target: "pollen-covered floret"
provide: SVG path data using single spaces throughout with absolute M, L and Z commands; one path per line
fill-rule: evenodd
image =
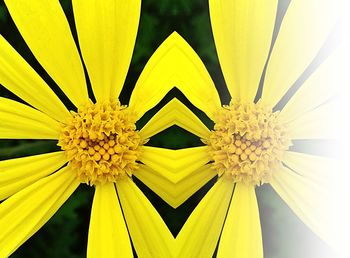
M 76 169 L 78 177 L 82 182 L 92 185 L 99 183 L 113 182 L 127 175 L 131 176 L 132 171 L 137 168 L 137 161 L 141 153 L 141 147 L 143 143 L 136 129 L 134 114 L 125 106 L 121 106 L 119 102 L 106 102 L 104 103 L 88 104 L 76 112 L 71 112 L 72 116 L 62 125 L 62 129 L 58 145 L 65 151 L 70 164 Z
M 239 101 L 231 102 L 229 106 L 224 106 L 216 113 L 214 129 L 208 139 L 203 141 L 209 146 L 210 153 L 213 163 L 213 168 L 218 172 L 219 176 L 224 175 L 233 179 L 234 182 L 240 182 L 251 185 L 259 185 L 269 181 L 274 170 L 279 168 L 283 154 L 289 147 L 291 143 L 284 125 L 279 121 L 277 112 L 274 113 L 271 109 L 261 103 L 246 103 Z

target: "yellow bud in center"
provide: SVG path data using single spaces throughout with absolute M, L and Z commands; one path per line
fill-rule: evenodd
M 289 147 L 291 143 L 285 127 L 278 118 L 278 113 L 260 103 L 246 103 L 238 101 L 227 106 L 224 106 L 216 113 L 214 129 L 208 139 L 203 141 L 209 146 L 209 151 L 213 161 L 212 166 L 218 172 L 219 176 L 224 175 L 236 182 L 240 182 L 250 185 L 259 185 L 269 181 L 274 170 L 280 167 L 283 154 Z
M 125 106 L 121 106 L 119 102 L 106 102 L 104 103 L 88 104 L 76 112 L 71 112 L 71 116 L 66 123 L 62 125 L 62 129 L 58 145 L 65 151 L 70 164 L 76 169 L 78 178 L 83 182 L 92 185 L 108 182 L 113 182 L 127 175 L 131 176 L 132 172 L 138 167 L 137 162 L 141 153 L 141 147 L 144 142 L 140 137 L 135 125 L 135 118 L 132 112 Z

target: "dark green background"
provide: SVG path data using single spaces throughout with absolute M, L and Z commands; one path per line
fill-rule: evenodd
M 142 4 L 142 12 L 136 45 L 129 73 L 120 99 L 123 104 L 127 104 L 134 85 L 146 62 L 163 40 L 175 30 L 185 38 L 201 57 L 216 84 L 223 103 L 228 103 L 229 95 L 225 86 L 216 53 L 211 30 L 208 9 L 207 0 L 144 0 Z M 89 218 L 94 189 L 82 184 L 75 193 L 49 222 L 10 257 L 33 257 L 72 258 L 85 257 L 86 253 Z M 265 185 L 257 189 L 263 236 L 265 258 L 291 258 L 330 257 L 331 253 L 330 249 L 301 222 L 278 196 L 269 185 Z M 140 182 L 136 180 L 137 183 L 157 209 L 166 222 L 173 234 L 177 234 L 185 220 L 202 197 L 214 182 L 213 180 L 176 210 L 173 209 L 148 189 Z M 0 0 L 0 32 L 36 70 L 54 90 L 58 89 L 56 85 L 34 58 L 15 27 L 2 0 Z M 59 150 L 55 141 L 22 140 L 18 141 L 10 140 L 0 140 L 0 160 Z M 177 127 L 173 127 L 151 139 L 150 145 L 175 149 L 201 145 L 200 139 Z M 171 98 L 178 97 L 200 116 L 208 126 L 212 126 L 204 114 L 194 108 L 177 89 L 173 89 L 156 108 L 146 114 L 138 124 L 139 128 L 162 106 Z M 66 13 L 76 40 L 72 8 L 70 0 L 60 0 Z M 289 0 L 282 0 L 279 4 L 279 9 L 274 38 L 277 34 L 280 22 L 289 3 Z M 314 143 L 302 142 L 303 146 L 311 152 L 321 152 L 319 147 L 323 142 Z M 21 101 L 20 100 L 0 85 L 0 95 Z M 72 107 L 64 97 L 60 96 L 67 106 Z M 303 77 L 307 77 L 312 68 Z M 294 88 L 299 87 L 297 82 Z M 295 143 L 297 150 L 299 145 Z

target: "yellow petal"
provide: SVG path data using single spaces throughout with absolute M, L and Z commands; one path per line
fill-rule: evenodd
M 117 181 L 116 185 L 118 194 L 131 238 L 134 246 L 139 257 L 172 257 L 175 240 L 160 216 L 152 205 L 144 195 L 137 187 L 130 178 L 125 178 L 127 179 Z
M 217 175 L 217 173 L 207 165 L 200 168 L 194 171 L 187 177 L 178 182 L 174 183 L 170 181 L 159 171 L 154 170 L 142 164 L 139 169 L 133 172 L 133 174 L 171 206 L 174 208 L 176 208 L 186 201 L 190 197 L 211 179 Z
M 28 106 L 12 100 L 4 98 L 0 98 L 0 115 L 1 119 L 0 128 L 0 139 L 58 139 L 60 127 L 59 123 L 43 113 Z
M 196 147 L 176 150 L 173 150 L 161 148 L 147 146 L 143 146 L 143 152 L 140 161 L 160 173 L 171 182 L 176 183 L 183 179 L 196 170 L 209 162 L 210 160 L 207 149 L 207 146 Z
M 83 1 L 79 0 L 73 0 L 73 8 L 79 43 L 92 86 L 95 97 L 99 101 L 113 100 L 117 99 L 122 88 L 130 64 L 137 33 L 140 14 L 141 1 L 137 0 L 126 1 L 122 0 L 109 0 L 99 1 L 87 0 Z
M 284 167 L 279 171 L 274 173 L 271 183 L 272 186 L 280 196 L 304 223 L 308 226 L 317 234 L 326 241 L 332 239 L 334 227 L 334 220 L 331 219 L 331 212 L 330 212 L 332 197 L 331 193 L 328 188 L 319 185 L 314 181 L 300 175 Z
M 337 108 L 338 104 L 336 101 L 332 101 L 302 115 L 295 120 L 287 124 L 288 129 L 289 128 L 292 139 L 334 139 L 338 137 L 337 133 L 337 126 L 340 125 L 340 121 L 337 121 Z
M 98 257 L 133 257 L 133 254 L 127 228 L 124 219 L 115 188 L 113 183 L 108 183 L 103 185 L 98 185 L 97 184 L 93 202 L 90 221 L 88 242 L 87 257 L 93 258 Z
M 79 185 L 79 182 L 75 180 L 75 172 L 67 168 L 65 168 L 52 175 L 42 179 L 12 196 L 0 204 L 0 247 L 0 257 L 7 257 L 44 225 L 55 213 L 63 204 Z
M 276 104 L 304 71 L 316 55 L 325 41 L 336 22 L 338 14 L 337 9 L 340 6 L 334 1 L 325 0 L 321 1 L 317 0 L 292 0 L 284 17 L 275 43 L 271 55 L 270 60 L 267 67 L 262 97 L 267 102 L 272 105 Z
M 146 139 L 174 125 L 179 126 L 188 131 L 202 138 L 207 138 L 210 132 L 208 129 L 194 113 L 178 100 L 175 98 L 170 101 L 159 111 L 152 117 L 149 121 L 140 131 L 140 133 L 143 139 Z
M 263 258 L 263 245 L 262 240 L 258 205 L 254 187 L 241 184 L 236 184 L 233 196 L 222 233 L 219 245 L 217 257 L 231 257 L 254 258 Z
M 64 13 L 60 5 L 59 1 L 34 0 L 30 1 L 24 0 L 6 0 L 5 3 L 19 31 L 34 55 L 48 73 L 73 103 L 78 107 L 85 104 L 88 100 L 88 95 L 83 67 L 67 21 Z
M 285 121 L 290 121 L 315 108 L 331 98 L 339 94 L 342 86 L 348 85 L 349 81 L 348 76 L 349 59 L 344 57 L 347 50 L 345 45 L 337 48 L 320 66 L 301 87 L 287 103 L 278 116 Z
M 314 181 L 318 183 L 329 184 L 336 178 L 340 176 L 336 174 L 340 171 L 340 162 L 333 158 L 329 158 L 323 157 L 302 153 L 287 151 L 284 155 L 283 161 L 287 166 L 289 168 L 297 173 Z
M 228 88 L 232 98 L 238 98 L 249 101 L 253 101 L 256 95 L 263 69 L 267 59 L 272 39 L 272 34 L 274 29 L 278 0 L 272 0 L 263 1 L 259 0 L 237 0 L 233 1 L 217 0 L 209 0 L 210 17 L 213 33 L 220 63 L 225 79 Z
M 70 115 L 68 111 L 60 100 L 49 87 L 34 70 L 11 46 L 1 35 L 0 37 L 0 83 L 12 92 L 34 107 L 40 110 L 56 120 L 63 121 Z
M 198 108 L 205 112 L 211 119 L 214 113 L 221 105 L 220 100 L 214 84 L 209 74 L 204 65 L 196 53 L 186 41 L 178 34 L 174 32 L 165 40 L 152 56 L 146 65 L 140 76 L 132 93 L 129 106 L 134 109 L 139 118 L 146 112 L 155 106 L 166 94 L 170 90 L 175 86 L 184 93 L 187 98 Z
M 27 186 L 40 179 L 54 172 L 61 167 L 67 162 L 64 152 L 56 152 L 52 153 L 32 156 L 27 157 L 8 160 L 0 161 L 0 200 L 3 200 Z
M 209 191 L 194 210 L 186 222 L 176 238 L 177 257 L 196 257 L 207 258 L 212 257 L 218 242 L 225 219 L 226 214 L 229 207 L 234 185 L 232 181 L 221 178 L 215 184 Z

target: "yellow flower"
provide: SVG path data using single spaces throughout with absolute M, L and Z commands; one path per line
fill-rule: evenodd
M 65 106 L 41 78 L 7 42 L 0 36 L 0 83 L 30 105 L 30 106 L 5 98 L 0 98 L 0 139 L 52 139 L 57 140 L 63 151 L 3 161 L 0 162 L 0 211 L 0 257 L 7 257 L 46 223 L 81 183 L 86 183 L 94 186 L 95 190 L 90 223 L 87 257 L 133 257 L 129 234 L 139 257 L 169 257 L 174 239 L 159 215 L 147 199 L 132 181 L 131 175 L 150 169 L 146 165 L 137 163 L 145 156 L 153 157 L 152 148 L 143 146 L 147 139 L 158 132 L 157 130 L 137 131 L 135 123 L 146 112 L 157 104 L 171 88 L 167 87 L 154 88 L 154 81 L 158 79 L 151 73 L 162 55 L 162 48 L 154 53 L 140 76 L 132 95 L 128 106 L 121 105 L 118 100 L 129 66 L 137 33 L 141 4 L 140 0 L 124 1 L 72 1 L 80 48 L 96 100 L 95 104 L 89 99 L 83 65 L 59 1 L 26 0 L 7 0 L 6 4 L 16 25 L 35 57 L 72 103 L 77 107 L 77 111 L 68 111 Z M 148 128 L 157 128 L 157 121 L 152 120 L 147 124 Z
M 254 189 L 264 183 L 269 183 L 294 212 L 316 233 L 331 243 L 333 224 L 327 211 L 332 198 L 329 191 L 333 179 L 328 172 L 337 170 L 337 160 L 299 152 L 297 147 L 291 147 L 292 141 L 306 139 L 335 139 L 333 117 L 335 102 L 330 100 L 336 95 L 338 85 L 333 85 L 344 70 L 335 69 L 336 73 L 330 74 L 342 58 L 343 48 L 333 52 L 311 76 L 300 85 L 300 81 L 293 86 L 318 53 L 336 22 L 335 4 L 330 1 L 309 1 L 295 0 L 291 2 L 286 13 L 270 54 L 270 50 L 278 1 L 212 0 L 209 5 L 213 31 L 219 59 L 226 83 L 232 99 L 228 105 L 222 105 L 214 84 L 200 59 L 187 43 L 175 32 L 165 44 L 175 45 L 162 62 L 163 75 L 159 79 L 177 86 L 194 106 L 203 111 L 215 124 L 211 132 L 203 128 L 203 124 L 189 116 L 179 117 L 172 122 L 201 137 L 207 146 L 187 149 L 187 159 L 198 165 L 177 178 L 187 182 L 187 198 L 215 176 L 208 171 L 215 171 L 219 179 L 191 215 L 176 238 L 178 257 L 211 257 L 220 238 L 217 257 L 263 257 L 263 251 L 258 206 Z M 162 192 L 159 185 L 160 180 L 149 177 L 142 180 L 156 192 Z M 259 84 L 264 73 L 262 94 L 259 93 Z M 178 104 L 177 110 L 185 110 L 186 106 Z M 166 155 L 159 155 L 158 160 L 167 159 Z M 262 72 L 266 64 L 266 73 Z M 153 119 L 159 118 L 158 113 Z

